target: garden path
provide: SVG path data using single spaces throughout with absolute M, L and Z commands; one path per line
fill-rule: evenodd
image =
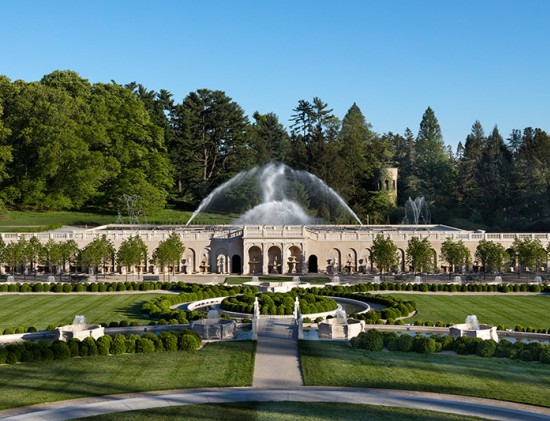
M 294 319 L 290 318 L 260 318 L 259 323 L 253 382 L 253 388 L 287 389 L 299 387 L 303 385 L 299 359 L 298 349 L 294 324 Z

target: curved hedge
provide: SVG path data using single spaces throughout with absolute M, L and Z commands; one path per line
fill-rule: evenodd
M 286 293 L 276 293 L 270 292 L 258 294 L 259 310 L 262 315 L 292 315 L 294 310 L 295 300 L 298 296 L 301 314 L 307 314 L 322 313 L 332 311 L 338 308 L 336 301 L 330 298 L 319 295 L 315 295 L 308 290 L 300 289 L 295 289 Z M 252 314 L 254 303 L 256 296 L 253 294 L 242 294 L 244 295 L 227 298 L 220 305 L 223 310 L 240 313 L 245 313 Z

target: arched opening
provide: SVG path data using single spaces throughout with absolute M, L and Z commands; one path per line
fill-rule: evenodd
M 287 266 L 288 273 L 302 273 L 303 268 L 302 267 L 302 260 L 301 251 L 299 247 L 295 246 L 291 246 L 289 249 L 289 255 L 288 259 Z
M 257 246 L 253 246 L 248 250 L 249 260 L 249 273 L 253 274 L 258 274 L 262 273 L 263 261 L 262 254 L 262 250 Z
M 236 274 L 241 274 L 242 272 L 242 263 L 241 256 L 237 255 L 233 255 L 231 259 L 231 273 Z
M 341 254 L 340 250 L 336 249 L 333 249 L 329 251 L 327 262 L 327 273 L 330 274 L 334 274 L 340 271 L 341 269 Z
M 388 191 L 389 189 L 389 180 L 385 180 L 385 190 Z
M 346 253 L 344 268 L 344 272 L 347 273 L 353 273 L 357 271 L 357 252 L 353 249 L 348 249 Z
M 187 248 L 189 249 L 186 249 L 183 257 L 182 266 L 183 272 L 186 274 L 190 274 L 195 273 L 195 251 L 191 248 Z
M 398 250 L 399 260 L 399 271 L 401 272 L 405 272 L 406 270 L 406 253 L 403 249 L 399 248 Z
M 282 267 L 282 257 L 281 248 L 273 246 L 268 249 L 268 272 L 272 274 L 280 274 Z
M 311 273 L 317 273 L 318 271 L 318 259 L 316 255 L 310 255 L 308 261 L 308 272 Z

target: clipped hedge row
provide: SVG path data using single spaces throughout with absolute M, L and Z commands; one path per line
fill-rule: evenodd
M 158 336 L 152 333 L 148 333 L 142 336 L 133 334 L 126 336 L 119 333 L 113 337 L 106 335 L 96 339 L 88 337 L 81 341 L 73 338 L 67 342 L 58 340 L 52 341 L 24 342 L 0 347 L 0 364 L 10 364 L 68 359 L 72 357 L 81 357 L 103 355 L 115 355 L 129 353 L 146 353 L 170 351 L 190 351 L 198 349 L 202 344 L 202 340 L 198 334 L 187 329 L 179 332 L 162 332 Z
M 539 361 L 545 364 L 550 364 L 550 345 L 544 345 L 539 342 L 526 343 L 519 341 L 513 343 L 503 338 L 499 343 L 492 340 L 484 340 L 477 338 L 460 337 L 455 340 L 449 335 L 433 335 L 429 336 L 404 334 L 399 335 L 395 332 L 381 332 L 375 329 L 371 329 L 351 339 L 350 343 L 353 348 L 376 352 L 380 352 L 385 348 L 390 351 L 407 352 L 414 352 L 426 354 L 437 352 L 452 350 L 461 355 L 475 355 L 486 358 L 494 357 L 514 359 L 526 361 Z
M 308 290 L 302 289 L 296 289 L 285 293 L 278 293 L 268 292 L 257 295 L 260 314 L 269 315 L 292 315 L 294 310 L 296 296 L 298 297 L 301 314 L 310 314 L 327 312 L 332 311 L 337 309 L 338 305 L 333 299 L 319 295 L 315 295 Z M 221 308 L 227 311 L 252 314 L 254 303 L 256 296 L 253 294 L 244 294 L 240 296 L 227 298 L 221 302 Z

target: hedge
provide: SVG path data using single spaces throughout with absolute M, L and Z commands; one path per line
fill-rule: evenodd
M 110 354 L 115 355 L 126 353 L 144 353 L 174 351 L 190 351 L 198 349 L 202 343 L 201 337 L 195 332 L 186 329 L 179 332 L 163 332 L 159 336 L 149 333 L 141 337 L 133 334 L 127 337 L 121 334 L 117 334 L 113 337 L 107 335 L 101 337 L 96 340 L 91 337 L 86 337 L 83 341 L 73 338 L 68 343 L 59 340 L 51 341 L 25 342 L 13 344 L 9 344 L 4 347 L 0 347 L 0 364 L 13 364 L 25 362 L 35 362 L 67 359 L 73 357 L 82 357 L 100 355 L 105 356 Z
M 353 348 L 371 351 L 381 351 L 384 347 L 390 351 L 422 353 L 426 354 L 448 350 L 453 350 L 460 355 L 475 355 L 485 358 L 495 357 L 538 362 L 550 365 L 550 345 L 546 345 L 539 342 L 532 342 L 526 343 L 519 341 L 514 343 L 502 338 L 499 343 L 492 340 L 483 340 L 479 338 L 460 337 L 455 339 L 448 335 L 433 335 L 429 336 L 421 335 L 412 336 L 406 333 L 398 335 L 394 332 L 380 332 L 375 329 L 371 329 L 361 333 L 356 337 L 351 339 L 350 343 Z

